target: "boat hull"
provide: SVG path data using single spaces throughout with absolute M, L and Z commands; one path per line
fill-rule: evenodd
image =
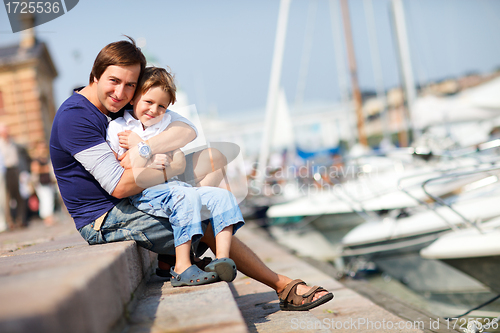
M 466 258 L 441 259 L 441 261 L 473 277 L 487 286 L 496 293 L 500 293 L 500 256 L 495 256 Z

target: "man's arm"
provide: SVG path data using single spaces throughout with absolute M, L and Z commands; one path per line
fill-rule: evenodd
M 166 166 L 165 171 L 152 168 L 134 168 L 125 170 L 118 184 L 115 188 L 111 195 L 119 199 L 140 193 L 146 188 L 164 183 L 164 182 L 173 177 L 182 173 L 185 167 L 185 159 L 183 164 L 175 165 Z
M 147 162 L 145 159 L 139 156 L 137 144 L 143 140 L 135 133 L 131 132 L 125 141 L 126 145 L 123 145 L 120 141 L 120 146 L 124 148 L 129 149 L 126 154 L 121 157 L 121 166 L 125 168 L 125 172 L 111 194 L 115 197 L 120 198 L 124 198 L 139 193 L 145 188 L 163 183 L 166 180 L 163 171 L 156 170 L 149 168 L 143 169 Z M 147 140 L 150 146 L 153 154 L 164 153 L 169 152 L 182 147 L 196 138 L 197 134 L 193 124 L 190 121 L 174 112 L 170 112 L 174 121 L 168 125 L 166 129 L 154 137 Z M 181 167 L 175 164 L 165 168 L 165 172 L 168 179 L 184 172 L 185 162 Z
M 165 130 L 152 138 L 149 139 L 148 142 L 152 150 L 153 154 L 169 152 L 184 146 L 195 139 L 197 135 L 195 130 L 189 125 L 183 122 L 179 121 L 175 121 L 170 124 Z
M 180 121 L 175 121 L 177 122 L 170 123 L 162 132 L 147 140 L 152 150 L 152 154 L 166 153 L 182 147 L 196 138 L 197 132 L 189 125 Z M 143 140 L 138 134 L 130 130 L 125 130 L 118 133 L 118 143 L 121 148 L 130 149 L 137 146 L 137 144 Z
M 163 183 L 169 179 L 184 172 L 186 163 L 185 160 L 184 155 L 179 149 L 175 152 L 173 161 L 163 169 L 159 170 L 154 168 L 144 167 L 148 161 L 139 155 L 137 146 L 132 148 L 121 158 L 128 158 L 136 166 L 125 170 L 120 180 L 111 195 L 118 198 L 123 198 L 142 192 L 143 189 Z
M 141 192 L 145 188 L 160 184 L 165 182 L 163 170 L 158 170 L 151 168 L 144 168 L 147 161 L 143 158 L 139 156 L 137 147 L 130 150 L 137 166 L 126 170 L 121 166 L 107 143 L 104 142 L 100 144 L 82 151 L 74 155 L 74 156 L 99 183 L 103 189 L 111 195 L 117 198 L 124 198 Z M 185 166 L 173 164 L 169 169 L 166 169 L 167 179 L 183 172 Z
M 182 147 L 196 138 L 197 133 L 190 125 L 180 121 L 175 121 L 168 126 L 164 131 L 149 139 L 147 141 L 152 150 L 152 154 L 167 153 Z M 137 150 L 137 146 L 139 142 L 143 141 L 137 134 L 131 131 L 123 131 L 118 134 L 120 145 L 123 148 L 128 149 L 130 153 L 123 156 L 121 160 L 121 164 L 125 169 L 129 169 L 133 167 L 142 167 L 145 165 L 143 160 L 136 160 L 132 157 L 138 156 L 138 154 L 131 154 L 132 151 Z

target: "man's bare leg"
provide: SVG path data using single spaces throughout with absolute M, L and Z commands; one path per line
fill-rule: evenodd
M 255 253 L 236 237 L 233 237 L 230 250 L 230 257 L 235 263 L 239 271 L 251 278 L 256 280 L 270 287 L 279 293 L 284 290 L 287 285 L 293 280 L 290 278 L 274 272 L 265 265 Z M 201 240 L 209 246 L 214 253 L 216 253 L 216 247 L 211 226 L 209 226 Z M 303 285 L 297 285 L 297 294 L 302 295 L 309 291 L 311 287 Z M 327 292 L 317 292 L 313 300 L 315 300 L 327 294 Z

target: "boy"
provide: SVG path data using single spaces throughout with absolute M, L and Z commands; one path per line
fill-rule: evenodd
M 168 182 L 145 189 L 142 193 L 130 197 L 131 203 L 140 210 L 152 215 L 169 218 L 174 232 L 176 263 L 171 269 L 172 286 L 195 285 L 216 282 L 217 276 L 222 280 L 230 282 L 236 277 L 236 266 L 232 260 L 228 258 L 232 236 L 244 223 L 234 196 L 228 191 L 213 187 L 193 187 L 172 177 L 176 174 L 175 170 L 185 170 L 186 160 L 183 152 L 178 148 L 167 155 L 159 154 L 153 159 L 146 149 L 145 156 L 148 161 L 147 167 L 164 170 L 166 179 L 169 174 Z M 146 68 L 137 86 L 135 95 L 131 102 L 134 111 L 125 111 L 124 116 L 112 121 L 108 128 L 107 140 L 111 148 L 120 156 L 128 149 L 135 146 L 132 142 L 137 142 L 136 133 L 144 142 L 144 147 L 147 147 L 147 140 L 164 131 L 173 121 L 181 121 L 195 127 L 187 120 L 166 108 L 174 103 L 176 90 L 173 78 L 164 68 Z M 216 241 L 216 259 L 206 266 L 206 272 L 201 271 L 196 265 L 191 265 L 190 253 L 192 240 L 197 240 L 203 236 L 201 211 L 202 205 L 206 206 L 212 217 L 212 226 Z M 199 178 L 195 173 L 193 178 Z

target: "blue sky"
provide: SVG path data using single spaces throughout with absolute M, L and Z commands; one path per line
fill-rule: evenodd
M 59 73 L 55 83 L 56 101 L 58 105 L 68 96 L 73 87 L 86 84 L 94 58 L 102 47 L 126 34 L 138 39 L 145 39 L 147 43 L 143 50 L 161 66 L 169 66 L 176 75 L 178 84 L 202 114 L 215 109 L 223 116 L 236 117 L 251 113 L 263 114 L 266 102 L 279 4 L 278 0 L 233 1 L 227 0 L 193 0 L 189 1 L 153 0 L 81 0 L 73 10 L 54 20 L 36 28 L 39 39 L 47 43 Z M 500 0 L 404 0 L 415 79 L 419 83 L 476 72 L 484 73 L 500 67 Z M 328 0 L 317 0 L 317 8 L 310 60 L 303 103 L 338 102 L 340 98 Z M 290 103 L 294 102 L 302 55 L 309 0 L 292 0 L 288 25 L 285 55 L 281 80 Z M 400 80 L 392 34 L 388 0 L 373 0 L 376 30 L 386 88 L 397 86 Z M 374 79 L 370 56 L 363 0 L 349 0 L 360 87 L 374 90 Z M 0 10 L 0 47 L 18 42 L 20 33 L 12 34 L 5 10 Z

